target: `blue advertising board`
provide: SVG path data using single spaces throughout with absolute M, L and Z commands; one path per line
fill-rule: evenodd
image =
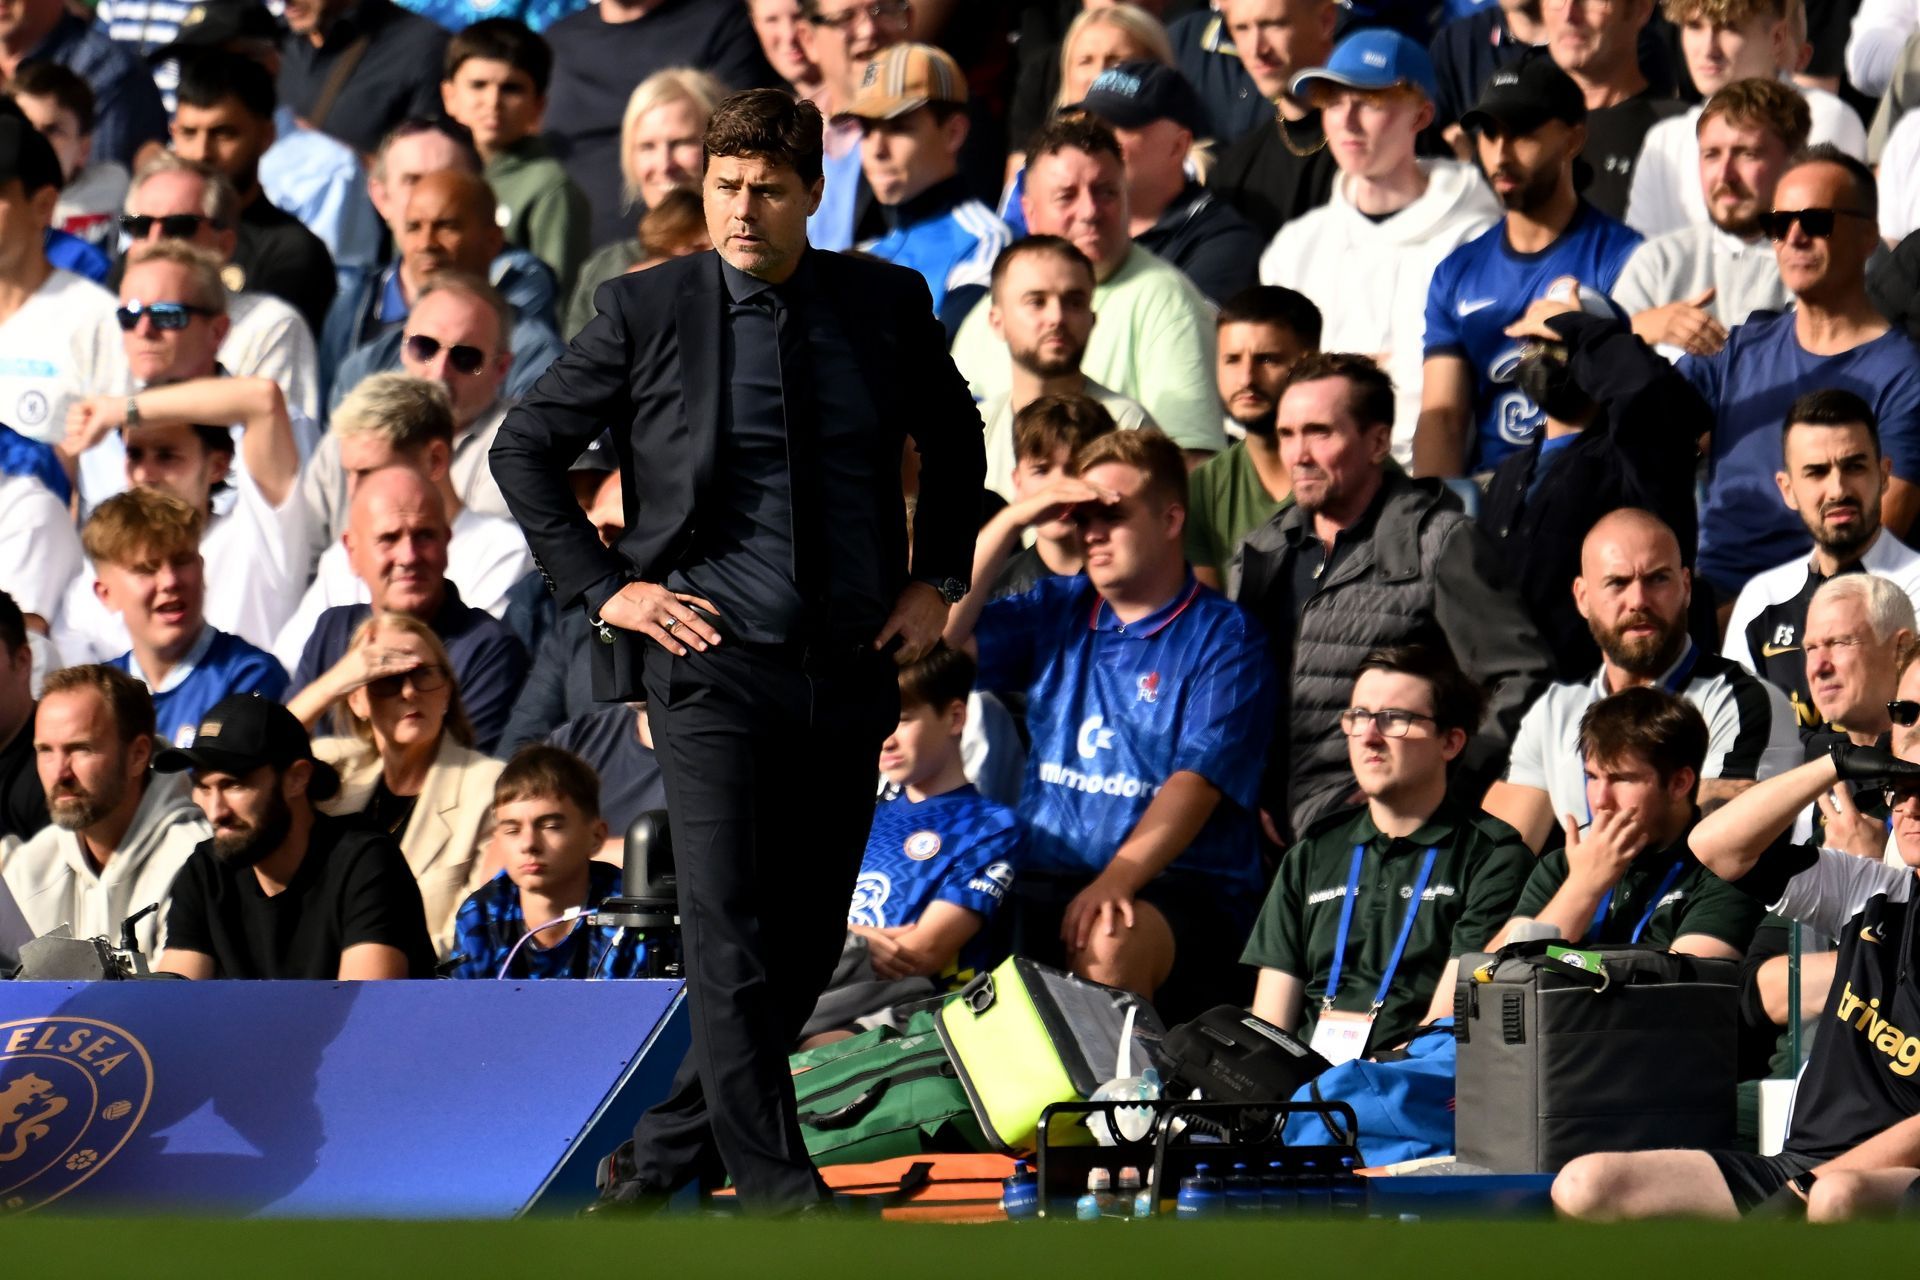
M 590 1198 L 592 1164 L 626 1137 L 641 1110 L 664 1095 L 688 1037 L 680 982 L 636 981 L 524 982 L 0 982 L 0 1215 L 34 1211 L 191 1213 L 243 1216 L 508 1217 L 532 1210 L 570 1212 Z

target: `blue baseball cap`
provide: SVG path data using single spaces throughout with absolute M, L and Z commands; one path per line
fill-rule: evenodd
M 1402 83 L 1420 89 L 1430 102 L 1438 98 L 1437 82 L 1430 58 L 1424 46 L 1390 29 L 1364 29 L 1350 33 L 1336 45 L 1325 66 L 1299 71 L 1288 86 L 1293 98 L 1304 100 L 1316 81 L 1362 90 L 1383 90 Z

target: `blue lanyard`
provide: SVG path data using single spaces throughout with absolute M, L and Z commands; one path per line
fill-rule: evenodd
M 1689 639 L 1687 651 L 1680 662 L 1662 683 L 1663 690 L 1676 696 L 1683 696 L 1698 658 L 1698 647 Z M 1593 813 L 1585 792 L 1585 751 L 1579 751 L 1582 772 L 1581 797 L 1588 825 L 1593 822 Z
M 1629 940 L 1634 943 L 1639 942 L 1661 902 L 1677 881 L 1684 866 L 1684 859 L 1676 858 L 1654 893 L 1646 911 L 1632 932 Z M 1609 889 L 1597 908 L 1590 928 L 1588 941 L 1592 941 L 1605 924 L 1615 890 Z
M 1426 852 L 1421 869 L 1414 885 L 1405 917 L 1369 1011 L 1370 1018 L 1377 1014 L 1389 993 L 1394 975 L 1402 959 L 1437 857 L 1437 847 L 1430 847 Z M 1323 1000 L 1323 1010 L 1331 1010 L 1340 983 L 1357 896 L 1365 844 L 1355 844 L 1335 941 L 1335 947 Z

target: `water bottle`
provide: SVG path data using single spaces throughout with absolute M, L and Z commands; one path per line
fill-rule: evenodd
M 1304 1170 L 1297 1182 L 1298 1205 L 1301 1212 L 1308 1215 L 1325 1216 L 1331 1212 L 1331 1180 L 1316 1161 L 1309 1160 L 1304 1163 Z
M 1082 1221 L 1094 1221 L 1105 1215 L 1112 1206 L 1112 1178 L 1109 1170 L 1103 1167 L 1096 1167 L 1089 1172 L 1086 1192 L 1076 1201 L 1076 1219 Z
M 1037 1217 L 1039 1208 L 1039 1190 L 1037 1174 L 1025 1160 L 1017 1161 L 1014 1173 L 1003 1181 L 1002 1208 L 1008 1219 L 1024 1219 Z
M 1262 1210 L 1267 1213 L 1292 1213 L 1298 1209 L 1298 1196 L 1292 1180 L 1287 1173 L 1283 1161 L 1269 1161 L 1266 1174 L 1262 1180 Z
M 1259 1178 L 1251 1173 L 1246 1163 L 1235 1163 L 1232 1172 L 1225 1180 L 1225 1196 L 1226 1208 L 1229 1214 L 1258 1213 L 1262 1208 L 1262 1188 Z
M 1210 1166 L 1204 1162 L 1196 1165 L 1194 1174 L 1181 1180 L 1176 1202 L 1176 1220 L 1194 1220 L 1220 1216 L 1224 1211 L 1224 1194 L 1220 1180 L 1212 1176 Z
M 1333 1190 L 1333 1211 L 1336 1216 L 1362 1217 L 1366 1214 L 1369 1189 L 1366 1180 L 1357 1175 L 1357 1159 L 1352 1156 L 1343 1156 L 1340 1161 L 1341 1169 L 1335 1180 Z
M 1140 1213 L 1139 1203 L 1143 1193 L 1141 1176 L 1137 1167 L 1127 1166 L 1121 1169 L 1117 1180 L 1114 1211 L 1119 1216 L 1151 1216 L 1151 1207 L 1147 1213 Z

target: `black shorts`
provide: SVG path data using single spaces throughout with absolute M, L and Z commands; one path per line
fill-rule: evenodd
M 1785 1216 L 1804 1217 L 1804 1205 L 1796 1194 L 1784 1190 L 1789 1182 L 1822 1162 L 1804 1155 L 1788 1152 L 1766 1157 L 1752 1152 L 1728 1150 L 1710 1150 L 1705 1153 L 1716 1163 L 1740 1213 L 1745 1216 L 1784 1192 L 1780 1204 Z

